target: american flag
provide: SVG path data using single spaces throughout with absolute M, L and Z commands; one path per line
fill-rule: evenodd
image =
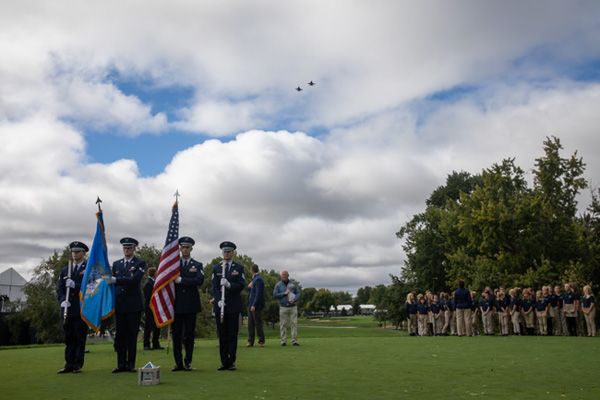
M 174 302 L 175 296 L 174 281 L 180 273 L 180 257 L 178 243 L 179 222 L 178 207 L 177 202 L 173 205 L 172 214 L 169 224 L 165 245 L 162 251 L 155 282 L 153 288 L 150 305 L 154 315 L 155 322 L 158 327 L 162 327 L 173 322 L 174 316 Z

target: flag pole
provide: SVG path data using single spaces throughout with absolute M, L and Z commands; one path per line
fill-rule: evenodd
M 170 323 L 167 329 L 167 335 L 166 352 L 167 356 L 169 354 L 170 344 L 170 339 L 171 325 Z M 178 205 L 178 199 L 181 195 L 179 193 L 177 188 L 175 194 L 174 192 L 175 201 L 175 205 Z

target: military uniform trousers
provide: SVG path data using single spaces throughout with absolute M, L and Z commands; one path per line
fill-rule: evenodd
M 173 352 L 176 366 L 181 367 L 185 364 L 187 366 L 191 365 L 194 347 L 196 318 L 197 320 L 197 313 L 176 313 L 174 319 L 172 326 Z M 182 358 L 182 347 L 185 348 L 185 359 Z
M 221 365 L 228 368 L 235 364 L 236 360 L 237 346 L 237 341 L 239 329 L 239 319 L 240 313 L 237 312 L 233 313 L 225 313 L 222 324 L 220 318 L 220 312 L 215 317 L 216 321 L 217 331 L 219 338 L 219 346 L 221 362 Z
M 80 317 L 79 313 L 69 313 L 63 325 L 65 342 L 65 369 L 82 369 L 84 362 L 84 353 L 88 328 L 86 324 Z
M 117 352 L 117 368 L 125 370 L 130 370 L 135 368 L 137 340 L 141 316 L 141 312 L 130 312 L 126 313 L 115 313 L 116 325 L 115 348 Z

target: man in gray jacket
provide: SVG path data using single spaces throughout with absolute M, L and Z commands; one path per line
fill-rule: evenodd
M 279 301 L 280 331 L 280 336 L 281 346 L 287 346 L 287 327 L 290 326 L 293 346 L 299 346 L 297 338 L 297 303 L 300 297 L 300 290 L 298 284 L 289 280 L 289 275 L 288 271 L 282 271 L 280 275 L 281 279 L 275 286 L 273 293 L 273 296 Z

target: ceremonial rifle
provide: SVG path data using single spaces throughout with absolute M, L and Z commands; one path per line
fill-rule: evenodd
M 220 320 L 222 324 L 224 320 L 225 302 L 225 285 L 221 283 L 221 294 L 220 315 Z M 220 277 L 225 278 L 225 267 L 228 263 L 224 260 L 222 263 L 222 273 Z
M 64 308 L 63 317 L 63 322 L 66 322 L 67 315 L 68 311 L 68 309 L 70 306 L 69 298 L 70 294 L 70 287 L 66 285 L 66 281 L 65 279 L 66 292 L 66 296 L 65 298 L 66 304 Z M 72 253 L 70 253 L 70 258 L 68 266 L 67 279 L 71 279 L 73 263 L 73 260 Z

